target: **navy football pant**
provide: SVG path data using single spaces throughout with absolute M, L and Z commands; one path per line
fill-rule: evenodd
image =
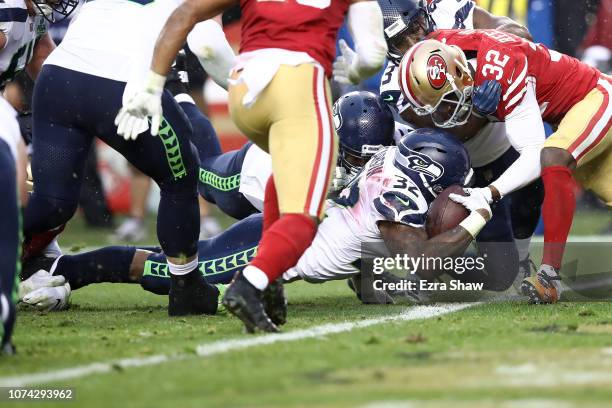
M 485 256 L 486 274 L 478 271 L 468 272 L 458 276 L 462 280 L 468 282 L 484 282 L 486 290 L 502 291 L 508 289 L 514 281 L 518 272 L 518 252 L 513 240 L 528 238 L 533 234 L 538 223 L 543 199 L 543 187 L 541 179 L 537 180 L 505 197 L 500 201 L 491 205 L 492 213 L 492 218 L 477 236 L 476 240 L 479 256 Z M 518 157 L 519 153 L 511 147 L 500 157 L 488 165 L 475 169 L 475 180 L 474 187 L 485 187 L 500 176 Z
M 93 139 L 97 137 L 122 154 L 131 164 L 150 177 L 160 186 L 161 194 L 157 222 L 157 233 L 160 245 L 169 257 L 191 256 L 196 253 L 199 230 L 199 210 L 197 200 L 197 177 L 198 165 L 195 149 L 190 142 L 192 135 L 192 128 L 184 113 L 169 93 L 163 92 L 162 103 L 164 115 L 158 136 L 152 137 L 147 130 L 135 140 L 127 141 L 116 134 L 114 119 L 122 104 L 124 83 L 98 77 L 50 65 L 45 65 L 36 81 L 33 104 L 34 117 L 32 171 L 35 183 L 35 190 L 25 211 L 24 230 L 26 237 L 55 228 L 67 222 L 76 210 L 86 157 Z
M 16 164 L 8 144 L 0 139 L 0 185 L 4 189 L 0 199 L 0 247 L 0 316 L 7 316 L 3 324 L 5 329 L 2 334 L 2 344 L 10 339 L 12 330 L 15 320 L 15 310 L 16 292 L 15 280 L 19 267 L 18 261 L 20 217 L 18 205 L 16 174 Z
M 242 165 L 248 149 L 252 146 L 251 142 L 246 143 L 241 149 L 222 153 L 218 137 L 214 129 L 208 120 L 194 104 L 187 102 L 179 103 L 188 118 L 193 128 L 193 135 L 192 142 L 196 146 L 200 161 L 198 191 L 205 200 L 218 206 L 221 211 L 236 219 L 242 219 L 259 211 L 239 192 Z

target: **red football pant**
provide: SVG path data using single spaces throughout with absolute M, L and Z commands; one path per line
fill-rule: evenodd
M 541 175 L 545 190 L 545 196 L 543 204 L 544 238 L 544 245 L 542 263 L 552 266 L 558 270 L 561 266 L 565 246 L 572 223 L 576 204 L 576 197 L 577 185 L 570 170 L 566 167 L 562 166 L 551 166 L 543 169 Z

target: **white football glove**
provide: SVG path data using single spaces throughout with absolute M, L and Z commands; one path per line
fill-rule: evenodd
M 52 287 L 61 286 L 65 284 L 65 280 L 64 276 L 58 275 L 59 276 L 52 275 L 48 272 L 42 269 L 35 273 L 27 279 L 19 283 L 18 291 L 19 293 L 19 299 L 22 300 L 27 295 L 36 290 L 40 288 L 47 287 Z
M 148 117 L 151 117 L 151 121 L 150 132 L 152 136 L 157 136 L 162 117 L 162 105 L 161 98 L 166 77 L 150 71 L 146 86 L 130 98 L 123 106 L 116 117 L 114 122 L 117 127 L 117 133 L 122 136 L 127 140 L 135 140 L 139 134 L 149 128 L 148 121 Z
M 65 310 L 68 306 L 71 293 L 71 289 L 69 283 L 65 283 L 64 285 L 51 287 L 41 287 L 23 297 L 23 302 L 34 307 L 39 310 L 47 312 Z
M 480 209 L 485 210 L 488 214 L 488 219 L 490 219 L 492 214 L 488 199 L 485 192 L 483 190 L 489 191 L 489 196 L 491 195 L 489 188 L 464 188 L 464 191 L 469 195 L 465 196 L 457 194 L 450 194 L 449 199 L 464 206 L 468 211 L 472 212 L 476 211 Z
M 360 80 L 357 69 L 358 57 L 357 53 L 351 49 L 342 38 L 339 42 L 339 47 L 341 54 L 337 58 L 333 64 L 333 79 L 337 82 L 344 84 L 357 84 Z

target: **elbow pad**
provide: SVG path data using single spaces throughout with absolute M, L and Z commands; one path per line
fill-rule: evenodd
M 197 24 L 187 37 L 187 43 L 192 52 L 197 56 L 200 63 L 204 69 L 216 83 L 225 89 L 228 87 L 228 79 L 229 73 L 235 62 L 235 55 L 233 50 L 227 40 L 220 24 L 212 20 L 207 20 Z

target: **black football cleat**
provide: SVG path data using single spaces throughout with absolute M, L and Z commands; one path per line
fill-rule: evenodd
M 171 285 L 169 293 L 169 298 L 168 315 L 173 316 L 196 315 L 205 314 L 213 315 L 217 312 L 218 304 L 219 290 L 214 286 L 205 281 L 199 270 L 199 268 L 185 275 L 171 275 Z
M 179 94 L 188 93 L 189 83 L 188 74 L 186 70 L 186 54 L 184 50 L 180 50 L 166 79 L 165 88 L 174 96 Z
M 255 333 L 256 329 L 265 332 L 279 332 L 278 328 L 270 319 L 266 313 L 262 300 L 262 292 L 253 286 L 240 272 L 236 274 L 234 278 L 226 290 L 222 302 L 226 309 L 243 322 L 248 333 Z
M 272 281 L 263 292 L 263 301 L 265 312 L 276 326 L 286 324 L 287 312 L 287 299 L 284 292 L 284 286 L 281 277 L 273 282 Z

